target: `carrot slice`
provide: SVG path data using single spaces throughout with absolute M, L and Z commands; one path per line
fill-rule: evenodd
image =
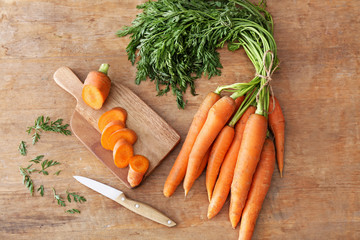
M 84 82 L 84 85 L 82 91 L 82 98 L 87 105 L 96 110 L 100 109 L 108 96 L 109 92 L 110 92 L 111 82 L 110 78 L 106 75 L 110 64 L 102 64 L 99 69 L 99 71 L 91 71 L 87 76 Z
M 124 139 L 119 139 L 116 143 L 113 150 L 113 157 L 115 165 L 119 168 L 123 168 L 127 167 L 129 163 L 129 159 L 133 156 L 133 148 L 131 144 L 129 143 Z
M 145 173 L 147 170 L 149 166 L 149 160 L 145 157 L 141 155 L 136 155 L 132 157 L 131 157 L 129 161 L 129 168 L 128 177 L 127 179 L 129 183 L 131 186 L 132 187 L 138 186 L 141 182 Z
M 127 115 L 127 111 L 124 109 L 120 107 L 116 107 L 112 109 L 108 111 L 107 111 L 101 115 L 98 121 L 98 127 L 101 132 L 102 132 L 105 127 L 108 123 L 112 121 L 119 120 L 123 122 L 124 123 L 126 123 Z
M 111 135 L 111 134 L 120 129 L 122 129 L 126 126 L 125 125 L 122 121 L 116 120 L 117 121 L 112 121 L 106 125 L 106 126 L 103 130 L 101 136 L 101 144 L 104 148 L 108 150 L 112 150 L 109 146 L 109 138 Z
M 136 142 L 137 138 L 137 137 L 136 133 L 132 130 L 127 128 L 124 128 L 117 130 L 111 134 L 108 140 L 108 148 L 109 146 L 110 150 L 114 150 L 113 149 L 117 141 L 122 138 L 132 145 Z

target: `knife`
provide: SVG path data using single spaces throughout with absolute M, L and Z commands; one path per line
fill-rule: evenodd
M 143 203 L 129 199 L 125 195 L 122 191 L 119 190 L 99 182 L 85 177 L 79 176 L 74 176 L 75 179 L 84 185 L 101 194 L 111 199 L 130 210 L 142 216 L 159 223 L 164 225 L 168 227 L 172 227 L 176 225 L 176 223 L 170 219 L 165 215 L 157 210 Z

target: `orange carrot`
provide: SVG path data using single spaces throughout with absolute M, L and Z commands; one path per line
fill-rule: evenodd
M 273 106 L 273 102 L 270 96 L 269 113 L 268 118 L 270 127 L 273 133 L 275 138 L 276 152 L 276 156 L 279 169 L 281 178 L 282 176 L 283 169 L 284 163 L 284 153 L 285 131 L 285 120 L 279 103 L 277 99 L 274 97 L 275 103 L 275 107 Z
M 108 111 L 107 111 L 101 115 L 98 121 L 98 127 L 100 131 L 101 132 L 102 132 L 106 125 L 110 122 L 115 120 L 119 120 L 123 122 L 125 125 L 127 117 L 127 113 L 126 110 L 120 107 L 116 107 L 112 109 Z
M 149 166 L 149 160 L 145 157 L 141 155 L 136 155 L 132 157 L 131 157 L 129 161 L 129 165 L 130 165 L 127 179 L 129 183 L 131 186 L 132 187 L 138 186 L 141 182 L 143 178 L 143 177 L 147 170 Z
M 208 163 L 210 152 L 210 147 L 209 149 L 202 160 L 201 164 L 198 171 L 196 179 L 200 177 L 205 168 Z
M 231 98 L 227 96 L 224 96 L 213 105 L 209 111 L 206 121 L 199 134 L 197 137 L 190 154 L 183 186 L 185 191 L 185 197 L 196 179 L 196 174 L 198 170 L 202 160 L 205 154 L 221 130 L 225 125 L 229 119 L 232 115 L 235 109 L 235 101 Z
M 271 180 L 275 166 L 275 150 L 273 142 L 269 138 L 265 140 L 265 141 L 260 158 L 258 165 L 254 174 L 251 186 L 242 215 L 240 226 L 239 240 L 251 240 L 255 226 L 257 218 L 260 212 L 262 205 L 270 186 Z
M 116 143 L 113 150 L 113 157 L 115 165 L 120 168 L 124 168 L 128 166 L 129 162 L 129 160 L 133 155 L 133 148 L 131 144 L 129 143 L 124 139 L 119 139 Z
M 100 109 L 108 96 L 109 92 L 110 92 L 111 82 L 110 78 L 107 75 L 109 64 L 102 64 L 99 69 L 99 71 L 91 71 L 87 76 L 84 82 L 84 85 L 82 91 L 82 98 L 86 104 L 96 110 Z
M 239 151 L 244 130 L 247 121 L 250 115 L 255 113 L 256 107 L 250 106 L 244 113 L 236 124 L 235 127 L 235 135 L 230 147 L 226 155 L 220 170 L 220 173 L 215 185 L 214 192 L 213 190 L 212 197 L 208 209 L 207 217 L 210 219 L 217 215 L 222 208 L 225 202 L 230 191 L 231 185 L 233 179 L 234 171 Z
M 208 196 L 209 202 L 211 199 L 213 190 L 219 171 L 220 168 L 226 154 L 233 140 L 235 132 L 234 128 L 227 125 L 221 131 L 215 141 L 211 149 L 207 168 L 206 173 L 206 185 Z
M 245 96 L 242 96 L 238 97 L 235 99 L 236 109 L 237 110 L 241 105 L 245 98 Z
M 220 95 L 213 92 L 210 92 L 203 101 L 195 115 L 192 122 L 185 140 L 181 149 L 168 176 L 164 185 L 163 193 L 166 197 L 170 197 L 175 191 L 177 187 L 183 179 L 185 175 L 188 162 L 189 155 L 196 139 L 198 135 L 206 120 L 209 111 L 212 106 L 220 99 Z
M 132 130 L 127 128 L 124 128 L 117 130 L 111 134 L 107 141 L 108 145 L 108 146 L 112 151 L 117 141 L 122 138 L 126 140 L 129 144 L 133 145 L 136 141 L 137 140 L 137 136 L 135 132 Z
M 112 121 L 106 125 L 106 126 L 103 130 L 101 136 L 101 144 L 104 148 L 108 150 L 112 150 L 109 145 L 109 141 L 108 141 L 111 135 L 111 134 L 120 129 L 122 129 L 126 126 L 125 125 L 122 121 L 116 120 L 117 121 Z
M 260 158 L 261 151 L 266 137 L 267 127 L 267 119 L 263 116 L 255 113 L 250 116 L 246 124 L 243 135 L 235 169 L 232 183 L 231 188 L 230 208 L 229 212 L 230 222 L 235 229 L 241 217 L 241 216 L 252 180 L 257 165 Z

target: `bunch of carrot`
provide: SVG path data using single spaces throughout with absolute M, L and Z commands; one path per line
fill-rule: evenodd
M 246 84 L 240 83 L 220 87 L 214 92 L 209 93 L 200 106 L 190 126 L 187 136 L 180 152 L 166 180 L 163 193 L 166 197 L 170 197 L 182 181 L 186 196 L 193 184 L 202 171 L 207 162 L 206 177 L 206 187 L 210 204 L 207 215 L 209 219 L 213 218 L 222 208 L 230 192 L 230 207 L 229 216 L 232 227 L 236 228 L 241 218 L 240 239 L 250 239 L 263 202 L 269 188 L 275 164 L 275 148 L 273 142 L 270 138 L 269 126 L 275 138 L 278 165 L 281 177 L 283 170 L 284 142 L 284 131 L 285 121 L 278 101 L 274 96 L 270 96 L 269 78 L 276 67 L 272 68 L 274 61 L 274 56 L 272 52 L 266 51 L 263 56 L 264 72 L 254 80 Z M 231 96 L 221 95 L 222 91 L 234 92 Z
M 101 132 L 101 144 L 105 149 L 113 151 L 113 155 L 114 163 L 117 167 L 121 168 L 125 168 L 129 166 L 128 176 L 127 180 L 132 187 L 138 186 L 141 182 L 149 166 L 149 160 L 145 157 L 141 155 L 134 155 L 133 146 L 137 139 L 135 131 L 125 127 L 127 116 L 126 110 L 120 107 L 116 107 L 102 114 L 98 121 L 98 127 Z

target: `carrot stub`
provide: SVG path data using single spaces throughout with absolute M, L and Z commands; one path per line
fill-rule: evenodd
M 274 97 L 275 103 L 275 107 L 274 107 L 272 99 L 270 97 L 269 110 L 269 116 L 268 114 L 269 125 L 274 135 L 275 139 L 276 151 L 276 155 L 278 166 L 280 173 L 281 178 L 282 176 L 284 164 L 284 153 L 285 131 L 285 120 L 279 103 L 277 99 Z
M 235 132 L 234 128 L 229 126 L 225 126 L 221 131 L 215 141 L 211 149 L 207 168 L 206 173 L 206 187 L 208 195 L 209 202 L 212 196 L 213 189 L 215 185 L 220 168 L 226 154 L 233 140 Z
M 269 139 L 266 139 L 263 147 L 259 163 L 254 174 L 251 186 L 245 206 L 243 212 L 240 225 L 240 229 L 239 240 L 251 240 L 254 230 L 256 222 L 262 206 L 264 200 L 271 184 L 271 180 L 275 166 L 275 150 L 273 142 Z
M 137 138 L 137 137 L 136 133 L 132 130 L 127 128 L 124 128 L 117 130 L 111 134 L 107 141 L 109 149 L 112 151 L 115 145 L 118 140 L 123 138 L 124 139 L 129 143 L 132 145 L 136 142 Z
M 205 98 L 199 108 L 194 117 L 185 140 L 179 153 L 169 174 L 164 185 L 163 193 L 165 197 L 170 197 L 174 193 L 176 189 L 183 179 L 185 175 L 188 162 L 189 155 L 193 146 L 195 141 L 205 122 L 209 111 L 212 106 L 220 99 L 220 95 L 219 95 L 211 91 Z
M 116 107 L 112 109 L 108 111 L 107 111 L 101 115 L 98 121 L 98 127 L 101 133 L 105 127 L 108 123 L 112 121 L 119 120 L 123 122 L 125 125 L 127 117 L 127 113 L 126 110 L 120 107 Z
M 204 124 L 198 136 L 197 137 L 190 154 L 183 186 L 184 186 L 185 194 L 186 196 L 196 179 L 196 175 L 202 160 L 207 151 L 219 133 L 232 115 L 235 109 L 235 101 L 230 97 L 224 96 L 213 105 L 209 111 L 208 115 Z
M 109 139 L 111 135 L 112 134 L 116 131 L 124 128 L 125 126 L 125 125 L 122 121 L 116 120 L 117 121 L 112 121 L 106 125 L 106 126 L 103 130 L 101 136 L 101 144 L 104 148 L 108 150 L 112 150 L 109 145 Z
M 119 139 L 116 143 L 113 150 L 113 157 L 115 165 L 120 168 L 124 168 L 128 166 L 130 158 L 133 156 L 133 146 L 128 142 L 124 139 Z
M 110 91 L 111 84 L 111 80 L 107 75 L 109 64 L 102 64 L 99 69 L 99 71 L 91 71 L 87 76 L 84 82 L 84 85 L 82 91 L 82 98 L 87 105 L 96 110 L 100 109 L 104 103 Z
M 141 182 L 143 178 L 143 177 L 147 170 L 149 166 L 149 160 L 145 157 L 141 155 L 136 155 L 132 157 L 131 157 L 129 161 L 129 170 L 127 179 L 129 183 L 131 186 L 132 187 L 138 186 Z
M 236 124 L 235 127 L 235 135 L 230 147 L 226 155 L 220 170 L 219 176 L 216 182 L 212 195 L 208 209 L 207 217 L 210 219 L 217 215 L 222 208 L 227 198 L 230 191 L 231 185 L 233 178 L 234 172 L 243 134 L 246 123 L 250 115 L 255 113 L 256 107 L 250 106 Z
M 229 215 L 232 227 L 235 228 L 239 222 L 251 184 L 254 172 L 255 172 L 266 136 L 267 128 L 267 118 L 256 113 L 251 115 L 247 121 L 244 131 L 234 173 L 233 180 L 231 186 L 231 193 Z

